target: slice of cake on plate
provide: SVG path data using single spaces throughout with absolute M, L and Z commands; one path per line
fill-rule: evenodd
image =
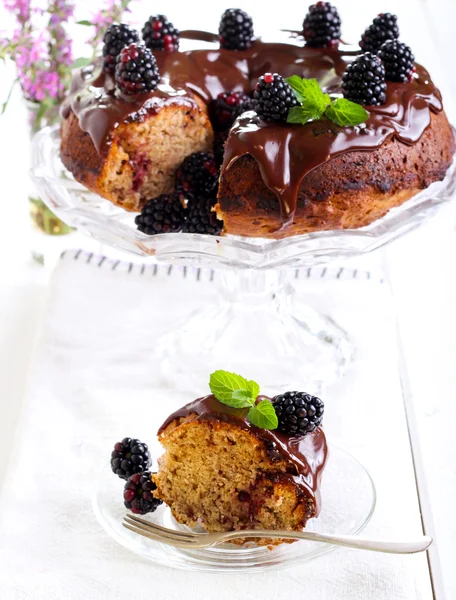
M 237 375 L 218 370 L 211 377 L 210 385 L 212 394 L 191 402 L 171 415 L 161 427 L 158 434 L 165 451 L 159 462 L 158 471 L 152 478 L 157 487 L 153 495 L 168 504 L 177 522 L 190 526 L 202 525 L 206 531 L 212 532 L 251 529 L 289 530 L 298 531 L 304 528 L 309 518 L 317 517 L 321 508 L 320 483 L 328 454 L 325 435 L 321 427 L 324 406 L 321 400 L 306 393 L 289 392 L 270 399 L 259 395 L 259 386 Z M 282 540 L 252 538 L 258 545 L 280 544 Z M 241 539 L 233 543 L 243 544 L 246 540 Z

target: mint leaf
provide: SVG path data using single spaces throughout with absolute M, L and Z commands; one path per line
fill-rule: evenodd
M 223 400 L 222 402 L 231 406 L 235 408 L 242 408 L 251 407 L 256 399 L 251 396 L 251 392 L 247 390 L 240 389 L 233 391 L 229 400 Z
M 252 407 L 259 393 L 259 386 L 256 382 L 247 380 L 242 376 L 222 370 L 218 370 L 210 375 L 209 387 L 216 398 L 221 402 L 229 406 L 236 408 Z
M 251 397 L 255 399 L 255 401 L 260 392 L 260 387 L 258 383 L 250 379 L 247 383 L 247 388 L 250 393 Z
M 369 113 L 360 105 L 344 98 L 340 98 L 333 101 L 324 113 L 326 117 L 335 123 L 340 126 L 353 126 L 358 125 L 366 121 L 369 117 Z
M 321 118 L 322 114 L 321 112 L 311 108 L 304 105 L 300 106 L 293 107 L 289 110 L 287 118 L 287 123 L 294 124 L 305 124 L 310 121 L 317 120 Z
M 260 402 L 249 410 L 247 417 L 252 424 L 258 427 L 269 430 L 276 429 L 278 425 L 278 419 L 273 405 L 270 401 L 265 399 Z
M 305 79 L 295 75 L 294 75 L 286 79 L 286 81 L 292 88 L 298 101 L 301 103 L 314 105 L 323 111 L 330 102 L 329 96 L 322 91 L 316 79 Z

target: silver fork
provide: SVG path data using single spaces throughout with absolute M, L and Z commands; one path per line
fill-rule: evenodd
M 204 548 L 209 547 L 232 540 L 241 538 L 252 537 L 300 539 L 316 542 L 321 542 L 358 549 L 395 554 L 411 554 L 427 550 L 432 543 L 432 538 L 428 536 L 422 536 L 418 539 L 401 542 L 366 539 L 351 535 L 339 535 L 308 532 L 260 530 L 245 530 L 220 533 L 207 533 L 197 534 L 172 530 L 158 525 L 133 515 L 128 514 L 124 517 L 123 526 L 131 531 L 149 539 L 176 547 L 191 549 Z

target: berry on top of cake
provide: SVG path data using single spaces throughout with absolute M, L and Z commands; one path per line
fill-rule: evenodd
M 137 32 L 126 24 L 120 23 L 122 24 L 113 24 L 108 27 L 103 37 L 103 67 L 106 72 L 114 74 L 116 66 L 116 60 L 118 56 L 123 48 L 139 41 L 139 36 Z
M 398 20 L 396 15 L 389 13 L 381 13 L 374 19 L 372 23 L 365 31 L 359 44 L 363 51 L 375 53 L 379 51 L 383 43 L 388 40 L 395 40 L 399 38 L 399 33 Z
M 233 373 L 217 370 L 210 378 L 211 395 L 200 398 L 173 413 L 160 428 L 158 436 L 166 451 L 159 460 L 158 472 L 151 477 L 157 487 L 153 495 L 169 506 L 175 519 L 189 526 L 200 524 L 209 532 L 250 529 L 260 529 L 301 531 L 309 518 L 317 517 L 321 509 L 320 484 L 327 457 L 326 439 L 321 426 L 323 402 L 315 397 L 299 392 L 293 392 L 270 399 L 260 395 L 259 385 Z M 252 538 L 259 545 L 272 545 L 285 541 Z M 232 542 L 243 544 L 246 538 Z
M 160 14 L 151 16 L 145 24 L 142 30 L 142 35 L 145 45 L 152 50 L 163 50 L 169 52 L 176 51 L 179 49 L 180 37 L 180 33 L 168 19 L 165 15 Z
M 338 45 L 341 37 L 341 20 L 337 8 L 328 2 L 320 1 L 315 4 L 310 6 L 303 23 L 303 35 L 306 42 L 309 46 L 318 47 L 333 47 Z
M 252 18 L 240 9 L 229 9 L 221 16 L 219 35 L 178 30 L 164 15 L 152 15 L 143 27 L 143 46 L 138 33 L 125 24 L 111 25 L 106 33 L 102 59 L 75 73 L 70 94 L 62 106 L 61 155 L 64 165 L 88 188 L 125 209 L 138 212 L 148 203 L 181 189 L 193 194 L 192 218 L 175 231 L 198 230 L 217 232 L 222 221 L 224 234 L 278 239 L 314 231 L 365 227 L 445 175 L 452 162 L 455 146 L 453 133 L 443 109 L 441 96 L 424 67 L 415 63 L 412 49 L 399 39 L 398 17 L 389 13 L 379 14 L 361 36 L 359 52 L 341 42 L 341 22 L 337 9 L 327 1 L 310 5 L 303 25 L 302 38 L 289 39 L 287 43 L 272 43 L 255 36 Z M 192 191 L 181 186 L 179 174 L 188 155 L 215 152 L 214 191 Z M 213 48 L 182 51 L 179 47 L 187 37 L 213 43 Z M 196 170 L 207 176 L 206 166 L 197 164 Z
M 246 50 L 252 46 L 254 39 L 253 19 L 244 11 L 240 9 L 235 9 L 231 8 L 226 10 L 222 16 L 219 26 L 219 34 L 220 46 L 225 49 L 232 50 Z

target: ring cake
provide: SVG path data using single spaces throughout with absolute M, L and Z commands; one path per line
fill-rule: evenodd
M 451 163 L 455 147 L 453 133 L 443 109 L 441 95 L 424 68 L 416 63 L 405 81 L 388 81 L 380 85 L 379 101 L 372 105 L 364 104 L 369 116 L 365 122 L 352 126 L 340 125 L 326 118 L 310 119 L 305 125 L 263 118 L 259 110 L 248 110 L 239 116 L 227 134 L 214 209 L 224 224 L 223 233 L 253 237 L 280 238 L 314 231 L 360 227 L 370 224 L 436 181 L 443 179 Z M 284 43 L 270 43 L 256 38 L 242 50 L 219 47 L 219 37 L 204 32 L 184 31 L 180 38 L 200 39 L 214 45 L 207 50 L 153 50 L 159 77 L 155 90 L 135 94 L 127 93 L 117 86 L 115 76 L 105 70 L 101 59 L 75 73 L 70 93 L 62 108 L 61 155 L 64 164 L 83 185 L 129 211 L 140 211 L 146 203 L 160 195 L 174 193 L 175 173 L 186 156 L 194 153 L 212 151 L 216 126 L 212 118 L 211 106 L 222 93 L 235 91 L 251 96 L 264 73 L 277 73 L 284 79 L 294 76 L 317 80 L 323 92 L 332 99 L 347 96 L 344 80 L 349 66 L 363 56 L 363 50 L 337 42 L 318 48 L 296 35 Z M 388 73 L 386 49 L 384 63 Z

